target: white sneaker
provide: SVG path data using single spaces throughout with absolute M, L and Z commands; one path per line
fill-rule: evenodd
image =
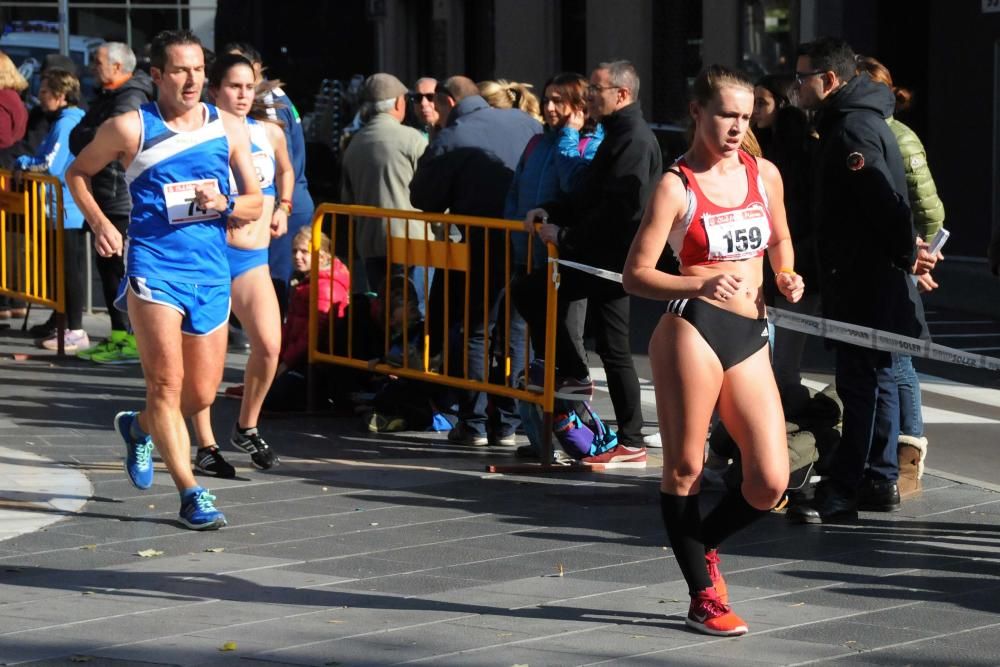
M 646 448 L 662 448 L 661 436 L 659 432 L 657 432 L 649 435 L 643 436 L 643 442 Z
M 72 330 L 66 329 L 64 333 L 64 352 L 74 352 L 91 346 L 89 338 L 84 329 Z M 48 337 L 38 341 L 38 346 L 44 349 L 54 351 L 58 350 L 58 332 L 57 332 Z

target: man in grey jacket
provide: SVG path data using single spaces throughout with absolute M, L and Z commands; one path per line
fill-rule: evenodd
M 411 210 L 409 188 L 418 160 L 427 146 L 427 139 L 420 131 L 402 124 L 406 111 L 408 89 L 394 75 L 378 72 L 366 79 L 363 90 L 364 102 L 372 106 L 370 119 L 353 137 L 344 154 L 341 194 L 343 203 Z M 427 238 L 424 222 L 400 219 L 358 218 L 355 231 L 356 249 L 364 263 L 369 290 L 378 293 L 383 291 L 386 274 L 387 235 L 415 239 Z M 424 311 L 424 269 L 411 270 L 420 311 Z

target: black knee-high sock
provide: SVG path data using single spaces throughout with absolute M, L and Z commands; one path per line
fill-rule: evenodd
M 708 574 L 705 559 L 705 548 L 701 538 L 701 521 L 699 509 L 699 495 L 679 496 L 661 492 L 661 510 L 665 528 L 678 564 L 692 594 L 713 586 Z
M 719 504 L 705 518 L 702 523 L 702 537 L 705 547 L 709 549 L 716 548 L 728 537 L 749 525 L 766 514 L 767 510 L 758 510 L 748 503 L 739 489 L 731 489 Z

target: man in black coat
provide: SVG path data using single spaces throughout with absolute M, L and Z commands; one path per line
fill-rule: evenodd
M 421 157 L 410 185 L 410 201 L 415 208 L 425 211 L 448 211 L 453 214 L 502 218 L 506 196 L 518 162 L 525 147 L 531 138 L 542 131 L 542 125 L 521 110 L 493 108 L 485 100 L 472 80 L 463 76 L 452 76 L 436 88 L 435 104 L 442 128 Z M 492 327 L 496 318 L 496 300 L 504 284 L 504 233 L 495 231 L 489 235 L 489 253 L 486 257 L 486 236 L 481 228 L 470 227 L 464 241 L 469 244 L 468 348 L 468 378 L 482 380 L 489 370 L 483 367 L 487 332 L 484 326 L 484 308 L 489 311 L 486 318 Z M 513 444 L 519 420 L 512 399 L 496 398 L 493 424 L 487 425 L 487 396 L 479 392 L 464 392 L 459 401 L 459 423 L 449 433 L 449 441 L 469 445 Z M 458 327 L 463 321 L 465 274 L 459 271 L 449 271 L 451 346 L 460 341 Z M 428 304 L 432 341 L 435 346 L 442 343 L 444 271 L 439 270 L 434 273 Z M 451 363 L 461 365 L 461 354 L 451 354 Z M 454 374 L 463 374 L 453 367 Z
M 544 222 L 539 233 L 543 240 L 556 244 L 561 258 L 621 273 L 647 201 L 662 175 L 662 155 L 657 140 L 644 119 L 638 103 L 639 79 L 632 63 L 624 60 L 602 63 L 593 71 L 588 89 L 588 111 L 603 125 L 605 136 L 586 172 L 586 179 L 577 196 L 548 203 L 527 213 L 525 223 Z M 588 400 L 594 391 L 587 364 L 574 345 L 566 319 L 569 302 L 586 297 L 595 332 L 597 351 L 603 363 L 616 416 L 621 451 L 611 452 L 604 466 L 645 461 L 640 391 L 629 343 L 629 298 L 620 283 L 599 278 L 572 268 L 562 268 L 558 299 L 556 347 L 557 396 L 569 400 Z M 546 273 L 543 267 L 515 282 L 512 290 L 516 306 L 531 328 L 533 346 L 538 356 L 544 352 Z
M 813 216 L 817 229 L 824 317 L 868 328 L 875 328 L 913 337 L 927 337 L 922 306 L 909 274 L 932 269 L 934 259 L 922 247 L 918 250 L 908 202 L 903 162 L 898 145 L 885 119 L 893 113 L 895 102 L 891 89 L 856 73 L 855 54 L 845 41 L 823 37 L 800 47 L 796 75 L 801 106 L 817 111 L 816 124 L 820 139 L 813 165 Z M 844 405 L 842 437 L 825 480 L 812 504 L 790 508 L 788 519 L 805 524 L 855 517 L 858 510 L 891 511 L 899 507 L 897 444 L 899 432 L 899 401 L 890 353 L 840 342 L 834 344 L 836 355 L 836 390 Z
M 133 52 L 125 43 L 107 42 L 96 49 L 93 64 L 94 71 L 101 88 L 85 115 L 70 134 L 70 150 L 75 156 L 94 139 L 101 124 L 108 119 L 137 109 L 140 105 L 152 100 L 155 95 L 153 82 L 145 72 L 135 70 L 136 58 Z M 138 361 L 130 352 L 131 359 L 124 358 L 120 353 L 123 345 L 134 351 L 134 340 L 127 332 L 128 327 L 125 314 L 112 306 L 115 296 L 124 273 L 124 258 L 118 254 L 110 257 L 97 257 L 97 266 L 111 322 L 112 336 L 98 348 L 89 350 L 84 354 L 111 355 L 111 359 L 104 360 Z M 120 233 L 125 237 L 132 205 L 122 164 L 116 161 L 109 164 L 91 179 L 95 200 Z

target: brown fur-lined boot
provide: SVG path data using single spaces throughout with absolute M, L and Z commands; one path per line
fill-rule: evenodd
M 899 473 L 898 487 L 901 499 L 919 494 L 922 488 L 921 479 L 923 475 L 924 465 L 928 443 L 927 439 L 923 437 L 900 435 L 898 439 L 898 451 Z

